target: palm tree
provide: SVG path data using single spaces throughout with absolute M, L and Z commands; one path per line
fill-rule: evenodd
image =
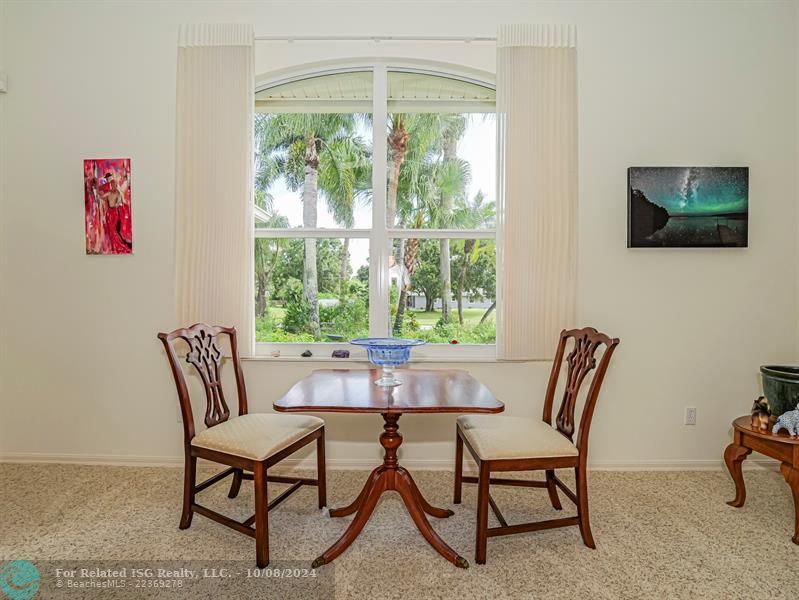
M 462 196 L 469 178 L 469 165 L 456 157 L 457 141 L 465 130 L 466 119 L 463 115 L 438 113 L 394 114 L 391 119 L 388 140 L 390 163 L 387 213 L 390 225 L 412 223 L 414 228 L 429 226 L 446 227 L 451 224 L 452 202 L 454 198 Z M 405 272 L 410 280 L 417 265 L 419 239 L 406 239 L 404 244 L 398 246 L 397 262 L 405 267 Z M 393 330 L 396 334 L 400 332 L 411 282 L 402 280 Z M 446 249 L 446 271 L 445 305 L 448 315 L 449 307 L 449 249 L 447 240 L 442 240 L 441 247 Z M 400 169 L 404 162 L 405 168 Z
M 389 160 L 387 198 L 387 226 L 391 228 L 396 226 L 397 202 L 401 169 L 408 147 L 409 134 L 406 128 L 407 114 L 396 113 L 389 115 L 389 129 L 387 141 Z
M 410 198 L 404 204 L 414 207 L 413 198 L 422 203 L 427 213 L 426 218 L 429 227 L 448 228 L 458 225 L 453 214 L 453 203 L 463 200 L 470 177 L 469 164 L 457 157 L 457 143 L 465 132 L 468 116 L 449 112 L 414 115 L 413 127 L 409 127 L 409 134 L 407 166 L 404 170 L 413 184 L 408 186 Z M 450 300 L 452 296 L 449 239 L 440 239 L 440 261 L 442 309 L 442 321 L 449 322 L 451 313 Z M 400 213 L 403 204 L 400 198 Z
M 274 181 L 283 177 L 289 190 L 301 192 L 304 228 L 316 228 L 317 222 L 318 197 L 322 196 L 336 219 L 351 223 L 355 198 L 366 188 L 361 182 L 371 170 L 368 164 L 369 150 L 364 142 L 355 135 L 359 115 L 335 113 L 280 113 L 257 115 L 255 131 L 256 145 L 256 188 L 266 191 Z M 303 280 L 304 298 L 308 305 L 310 333 L 318 340 L 321 336 L 318 300 L 318 283 L 316 257 L 316 239 L 307 237 L 304 241 L 304 259 Z
M 371 152 L 363 142 L 349 138 L 332 142 L 329 147 L 329 151 L 320 156 L 319 186 L 323 190 L 333 217 L 340 226 L 351 229 L 354 225 L 354 205 L 356 200 L 370 201 L 371 195 L 371 162 L 369 158 Z M 340 288 L 339 293 L 343 293 L 350 258 L 349 253 L 350 238 L 344 237 L 341 257 L 339 275 Z
M 425 177 L 423 171 L 429 164 L 428 154 L 435 151 L 435 143 L 440 133 L 439 115 L 432 113 L 415 114 L 393 113 L 389 115 L 387 143 L 389 159 L 387 201 L 387 227 L 402 227 L 413 218 L 414 199 L 418 197 L 425 185 Z M 405 244 L 399 243 L 396 252 L 396 264 L 405 265 Z M 401 271 L 398 284 L 401 291 L 408 286 L 410 282 L 404 281 L 405 272 Z
M 496 212 L 494 202 L 485 202 L 484 194 L 479 190 L 472 201 L 465 200 L 457 204 L 454 213 L 454 218 L 463 228 L 474 229 L 483 226 L 493 226 Z M 459 270 L 459 276 L 456 296 L 459 324 L 464 325 L 463 312 L 463 298 L 464 286 L 467 270 L 470 264 L 474 264 L 479 258 L 481 253 L 494 251 L 494 242 L 488 242 L 483 244 L 477 239 L 465 239 L 462 243 L 462 258 Z
M 448 172 L 441 180 L 441 210 L 438 226 L 444 228 L 452 227 L 453 223 L 452 213 L 453 199 L 463 194 L 466 187 L 468 175 L 464 173 L 463 164 L 457 157 L 457 142 L 466 130 L 466 117 L 462 115 L 451 115 L 447 122 L 444 130 L 443 157 L 443 168 Z M 451 316 L 451 309 L 450 300 L 452 296 L 449 243 L 449 239 L 440 239 L 440 259 L 442 307 L 442 322 L 449 323 Z
M 404 318 L 405 311 L 408 301 L 408 293 L 411 287 L 411 283 L 413 275 L 418 264 L 417 257 L 420 245 L 420 239 L 410 238 L 405 240 L 403 258 L 404 267 L 408 275 L 408 281 L 401 285 L 399 297 L 393 330 L 395 334 L 400 334 Z M 422 213 L 417 213 L 416 221 L 413 223 L 414 228 L 420 228 L 423 224 L 423 217 Z
M 262 317 L 266 315 L 267 303 L 267 293 L 272 274 L 278 262 L 280 254 L 287 240 L 280 238 L 273 239 L 257 238 L 255 242 L 254 254 L 256 294 L 256 317 Z M 255 191 L 255 205 L 257 209 L 257 219 L 265 228 L 289 228 L 287 217 L 273 213 L 272 196 L 260 189 Z

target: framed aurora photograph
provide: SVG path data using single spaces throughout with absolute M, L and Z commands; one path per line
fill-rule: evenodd
M 84 159 L 84 198 L 86 255 L 115 255 L 132 253 L 131 175 L 131 159 Z
M 657 247 L 687 248 L 706 247 L 748 247 L 748 167 L 630 167 L 628 171 L 628 248 Z

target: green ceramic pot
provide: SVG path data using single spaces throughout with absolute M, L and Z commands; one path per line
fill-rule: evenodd
M 766 365 L 760 367 L 764 393 L 769 403 L 769 407 L 772 415 L 778 417 L 787 411 L 795 409 L 799 403 L 799 367 Z

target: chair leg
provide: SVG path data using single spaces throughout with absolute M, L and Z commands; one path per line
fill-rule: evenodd
M 228 497 L 232 499 L 237 497 L 239 493 L 242 481 L 242 469 L 237 469 L 234 473 L 229 492 Z
M 490 472 L 489 465 L 485 462 L 479 462 L 478 494 L 477 525 L 475 560 L 477 564 L 486 564 L 488 514 Z
M 562 510 L 562 506 L 560 502 L 554 477 L 555 477 L 555 471 L 550 469 L 551 470 L 546 470 L 546 479 L 548 492 L 551 504 L 554 509 L 558 510 Z
M 458 428 L 456 425 L 456 442 L 455 465 L 454 494 L 454 504 L 460 504 L 462 500 L 462 482 L 463 460 L 463 441 L 460 436 Z
M 318 506 L 321 510 L 327 505 L 326 496 L 326 470 L 325 447 L 325 434 L 324 427 L 322 427 L 320 438 L 317 438 L 317 447 L 316 451 L 317 457 L 317 476 L 318 498 Z
M 184 485 L 182 514 L 179 526 L 180 529 L 186 529 L 190 527 L 192 521 L 193 513 L 192 504 L 194 503 L 196 482 L 196 472 L 197 458 L 187 454 L 185 458 L 184 477 Z
M 596 548 L 590 527 L 587 486 L 587 470 L 584 464 L 575 468 L 575 472 L 577 484 L 578 514 L 580 531 L 585 545 L 590 548 L 594 549 Z
M 255 462 L 253 473 L 255 497 L 255 528 L 256 550 L 256 563 L 258 568 L 265 568 L 269 563 L 268 534 L 268 509 L 267 486 L 267 476 L 265 462 Z

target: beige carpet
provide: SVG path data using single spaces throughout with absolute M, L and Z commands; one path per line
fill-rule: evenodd
M 790 543 L 794 512 L 790 494 L 779 472 L 747 471 L 749 496 L 746 507 L 734 510 L 723 503 L 735 494 L 728 474 L 720 472 L 591 472 L 589 482 L 596 551 L 584 548 L 577 527 L 489 539 L 487 566 L 474 565 L 475 486 L 465 486 L 463 505 L 451 506 L 451 474 L 436 472 L 414 473 L 422 492 L 436 505 L 455 508 L 454 518 L 432 521 L 440 535 L 473 564 L 466 570 L 457 569 L 435 553 L 417 532 L 396 495 L 387 493 L 359 539 L 332 565 L 324 567 L 334 579 L 335 598 L 580 598 L 601 599 L 742 598 L 799 598 L 799 546 Z M 196 514 L 190 530 L 178 531 L 182 473 L 181 469 L 1 464 L 0 469 L 0 559 L 91 561 L 226 560 L 254 561 L 254 541 Z M 308 565 L 339 536 L 350 520 L 325 518 L 315 507 L 315 488 L 304 488 L 270 514 L 270 547 L 272 564 Z M 493 494 L 510 523 L 555 516 L 544 491 L 497 487 Z M 246 482 L 238 499 L 226 499 L 227 483 L 202 493 L 202 502 L 242 519 L 251 514 L 252 485 Z M 359 490 L 366 472 L 329 472 L 329 504 L 338 505 L 349 502 Z M 299 586 L 278 588 L 263 580 L 255 597 L 315 597 Z M 170 589 L 123 597 L 183 598 Z M 238 596 L 234 580 L 220 593 L 208 593 L 209 598 Z M 561 495 L 565 515 L 571 503 Z M 270 495 L 283 488 L 276 484 Z

